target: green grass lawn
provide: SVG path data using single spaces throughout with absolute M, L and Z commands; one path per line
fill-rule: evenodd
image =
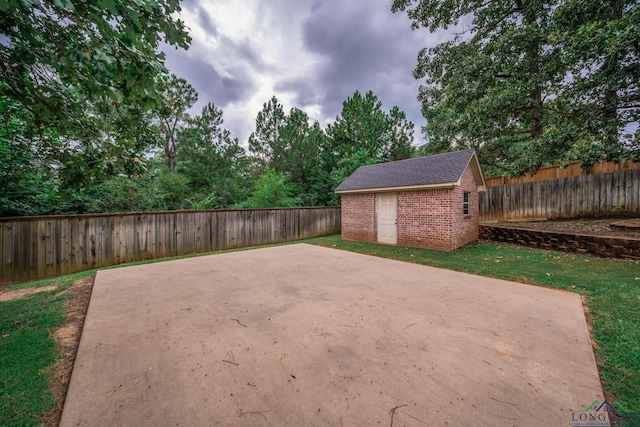
M 640 412 L 640 262 L 595 258 L 494 243 L 475 244 L 453 252 L 449 252 L 342 241 L 339 235 L 306 240 L 304 242 L 323 246 L 487 276 L 564 289 L 587 296 L 587 303 L 592 314 L 593 333 L 599 346 L 598 355 L 602 377 L 608 390 L 615 395 L 616 408 L 630 412 Z M 57 356 L 55 344 L 50 335 L 53 330 L 64 322 L 64 303 L 71 295 L 58 293 L 79 278 L 95 274 L 95 270 L 17 286 L 22 287 L 43 286 L 54 283 L 60 284 L 56 291 L 37 294 L 21 300 L 0 303 L 0 425 L 38 425 L 42 423 L 41 416 L 53 407 L 54 401 L 49 386 Z
M 51 337 L 51 332 L 63 324 L 66 319 L 64 307 L 71 294 L 61 292 L 72 284 L 74 280 L 87 276 L 87 272 L 30 283 L 34 287 L 58 284 L 57 288 L 52 291 L 38 293 L 25 298 L 0 303 L 0 425 L 9 426 L 42 425 L 42 415 L 50 410 L 54 405 L 54 398 L 50 385 L 56 360 L 61 356 L 56 351 L 56 344 Z

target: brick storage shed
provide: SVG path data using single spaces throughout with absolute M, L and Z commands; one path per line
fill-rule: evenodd
M 485 183 L 475 150 L 460 151 L 360 167 L 334 190 L 341 195 L 342 238 L 346 240 L 374 242 L 435 249 L 452 250 L 477 240 L 479 236 L 479 191 L 485 191 Z

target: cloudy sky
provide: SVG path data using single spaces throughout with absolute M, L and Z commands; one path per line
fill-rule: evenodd
M 357 90 L 364 92 L 370 89 L 379 97 L 387 111 L 394 105 L 399 106 L 416 126 L 416 143 L 423 143 L 419 129 L 424 123 L 416 97 L 420 83 L 411 76 L 420 48 L 432 46 L 445 38 L 446 34 L 432 35 L 425 29 L 411 31 L 409 18 L 403 13 L 391 14 L 391 0 L 183 0 L 181 17 L 189 28 L 193 40 L 189 50 L 164 49 L 167 56 L 166 64 L 170 71 L 188 80 L 199 93 L 199 101 L 192 112 L 197 114 L 204 103 L 211 102 L 224 110 L 225 127 L 234 133 L 245 147 L 249 134 L 255 129 L 255 119 L 263 104 L 275 95 L 288 113 L 293 106 L 302 109 L 314 120 L 318 120 L 324 126 L 340 114 L 343 101 Z

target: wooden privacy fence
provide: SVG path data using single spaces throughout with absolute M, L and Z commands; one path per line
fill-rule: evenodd
M 554 166 L 543 167 L 536 171 L 525 175 L 526 176 L 512 178 L 504 176 L 500 176 L 485 178 L 486 186 L 495 186 L 518 183 L 538 181 L 562 178 L 592 174 L 604 173 L 632 169 L 640 169 L 640 163 L 635 163 L 630 161 L 624 162 L 609 162 L 601 161 L 585 171 L 581 167 L 580 162 L 575 162 L 569 163 L 566 167 Z
M 220 250 L 276 243 L 340 233 L 340 207 L 324 208 L 259 209 L 253 210 L 184 211 L 35 217 L 0 218 L 0 285 L 45 278 L 130 262 Z
M 613 172 L 542 181 L 513 184 L 493 187 L 488 187 L 486 192 L 480 194 L 480 221 L 498 221 L 510 219 L 523 219 L 544 218 L 551 219 L 617 216 L 640 216 L 640 169 Z

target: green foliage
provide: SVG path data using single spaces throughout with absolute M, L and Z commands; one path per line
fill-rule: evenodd
M 638 138 L 640 115 L 640 50 L 638 46 L 638 34 L 640 30 L 640 5 L 634 0 L 592 0 L 588 1 L 564 0 L 554 12 L 551 44 L 558 49 L 562 49 L 571 79 L 563 80 L 558 88 L 558 99 L 553 103 L 563 114 L 563 122 L 557 124 L 556 131 L 557 137 L 549 140 L 547 145 L 554 143 L 562 146 L 569 160 L 580 160 L 584 168 L 590 166 L 602 159 L 611 161 L 633 159 L 640 159 L 640 145 Z
M 454 39 L 420 52 L 414 75 L 425 82 L 419 94 L 427 124 L 423 129 L 428 141 L 423 153 L 433 153 L 471 147 L 478 151 L 481 163 L 491 173 L 509 173 L 519 175 L 547 164 L 568 162 L 578 158 L 586 168 L 601 159 L 614 160 L 638 157 L 637 129 L 640 101 L 637 83 L 640 79 L 639 55 L 637 35 L 640 31 L 638 3 L 631 0 L 570 0 L 498 2 L 463 1 L 454 3 L 431 0 L 394 0 L 392 11 L 406 10 L 414 28 L 427 27 L 431 32 L 459 25 L 462 19 L 472 18 L 471 25 Z
M 267 169 L 261 177 L 255 183 L 252 194 L 249 198 L 241 207 L 252 208 L 265 208 L 298 206 L 299 202 L 292 196 L 293 188 L 282 173 L 277 172 L 272 169 Z
M 69 130 L 89 129 L 86 122 L 91 119 L 85 108 L 86 101 L 105 97 L 121 105 L 138 105 L 147 110 L 162 103 L 163 97 L 155 83 L 156 77 L 165 72 L 164 55 L 156 50 L 161 42 L 186 48 L 190 40 L 183 22 L 174 17 L 180 11 L 179 0 L 140 0 L 136 1 L 112 0 L 97 2 L 87 2 L 76 0 L 42 0 L 38 1 L 4 0 L 0 5 L 0 34 L 6 41 L 0 51 L 0 80 L 5 83 L 0 94 L 21 103 L 31 114 L 37 127 L 57 129 L 65 133 Z
M 339 161 L 335 168 L 331 171 L 329 180 L 334 190 L 337 187 L 348 177 L 356 171 L 360 167 L 380 163 L 382 159 L 371 157 L 368 151 L 361 149 L 356 151 L 353 155 L 344 158 Z M 330 205 L 339 206 L 341 203 L 340 195 L 332 192 L 331 194 Z
M 266 168 L 270 168 L 279 173 L 283 174 L 291 185 L 300 203 L 310 206 L 325 205 L 331 196 L 327 181 L 331 166 L 323 164 L 321 153 L 325 150 L 328 139 L 317 121 L 310 125 L 309 115 L 297 108 L 292 108 L 287 115 L 274 96 L 269 102 L 264 104 L 263 110 L 259 112 L 256 121 L 256 131 L 251 134 L 249 141 L 249 150 L 253 157 L 255 170 L 259 173 Z
M 128 2 L 119 0 L 89 3 L 74 0 L 8 1 L 0 2 L 0 35 L 4 40 L 0 55 L 0 103 L 2 107 L 2 156 L 10 155 L 12 159 L 3 164 L 4 193 L 0 198 L 3 215 L 22 215 L 57 213 L 80 213 L 97 208 L 96 203 L 87 199 L 88 192 L 109 193 L 123 185 L 123 180 L 109 181 L 118 176 L 137 176 L 144 173 L 143 155 L 150 148 L 159 144 L 159 133 L 146 112 L 165 104 L 167 95 L 159 82 L 165 80 L 164 55 L 156 50 L 161 42 L 186 48 L 189 41 L 183 23 L 174 17 L 180 9 L 178 0 Z M 124 206 L 119 202 L 113 206 Z
M 329 171 L 323 168 L 322 157 L 322 152 L 327 143 L 327 135 L 316 120 L 310 128 L 305 122 L 303 138 L 297 139 L 290 149 L 292 153 L 291 157 L 292 161 L 287 171 L 291 181 L 295 188 L 295 193 L 300 200 L 301 204 L 305 206 L 324 206 L 328 204 L 331 193 L 327 186 Z M 288 119 L 289 121 L 294 115 L 294 109 L 292 109 Z
M 250 186 L 250 160 L 236 138 L 232 138 L 230 132 L 222 127 L 223 121 L 223 112 L 210 103 L 203 107 L 201 114 L 188 122 L 187 126 L 178 134 L 181 142 L 178 150 L 177 171 L 188 179 L 191 193 L 188 199 L 193 209 L 206 209 L 227 208 L 242 202 L 247 196 Z
M 190 117 L 186 111 L 197 100 L 197 94 L 185 79 L 164 75 L 155 79 L 164 101 L 149 112 L 134 104 L 126 106 L 104 96 L 82 103 L 87 114 L 85 124 L 99 132 L 85 132 L 83 128 L 65 129 L 32 126 L 34 115 L 16 100 L 0 96 L 4 122 L 0 130 L 0 179 L 6 189 L 0 196 L 0 215 L 31 215 L 35 214 L 142 211 L 176 209 L 214 209 L 238 206 L 318 206 L 340 203 L 332 190 L 355 169 L 350 163 L 369 164 L 361 158 L 394 159 L 413 156 L 413 126 L 396 106 L 388 113 L 382 111 L 381 104 L 371 92 L 362 97 L 359 93 L 345 103 L 344 115 L 335 134 L 329 137 L 317 121 L 311 123 L 307 114 L 294 107 L 286 115 L 275 97 L 265 104 L 256 121 L 256 131 L 250 137 L 251 158 L 223 125 L 223 112 L 212 103 L 207 104 L 198 116 Z M 363 133 L 369 147 L 375 147 L 376 157 L 356 150 L 348 138 L 359 138 L 357 131 L 352 135 L 340 131 L 353 127 L 361 120 L 367 121 L 376 132 Z M 151 159 L 145 159 L 146 153 L 158 145 L 164 148 Z M 260 176 L 258 184 L 252 182 Z
M 56 184 L 51 176 L 53 172 L 49 169 L 40 167 L 38 160 L 27 142 L 20 138 L 8 139 L 5 132 L 0 127 L 0 189 L 0 216 L 33 215 L 55 212 L 56 204 L 55 196 Z
M 293 182 L 303 182 L 307 180 L 309 173 L 315 171 L 319 162 L 320 143 L 322 142 L 322 133 L 318 123 L 314 123 L 314 128 L 315 136 L 311 135 L 312 129 L 309 124 L 309 116 L 304 112 L 296 108 L 292 108 L 289 114 L 285 118 L 284 122 L 279 130 L 280 144 L 282 150 L 271 165 L 277 171 L 281 171 Z
M 255 170 L 259 173 L 267 167 L 283 175 L 296 196 L 297 202 L 309 206 L 339 204 L 339 199 L 332 190 L 356 168 L 348 167 L 355 162 L 359 165 L 368 164 L 363 158 L 387 161 L 412 157 L 416 153 L 413 144 L 413 124 L 406 119 L 406 115 L 396 106 L 387 113 L 382 108 L 382 104 L 370 90 L 364 95 L 357 92 L 344 102 L 342 112 L 334 124 L 328 126 L 326 134 L 317 121 L 311 124 L 307 113 L 293 107 L 287 115 L 275 96 L 263 106 L 256 119 L 256 129 L 249 138 L 249 150 L 253 158 Z
M 386 142 L 382 148 L 381 157 L 387 161 L 392 161 L 406 159 L 413 157 L 416 153 L 416 149 L 413 145 L 414 139 L 414 127 L 413 123 L 407 120 L 405 113 L 396 106 L 393 106 L 388 115 L 388 120 L 390 127 Z
M 280 159 L 280 169 L 275 168 L 276 171 L 281 170 L 293 187 L 297 197 L 303 205 L 310 206 L 323 205 L 326 201 L 325 181 L 328 172 L 321 169 L 321 152 L 327 140 L 326 135 L 316 120 L 311 126 L 307 114 L 296 108 L 292 108 L 290 112 L 285 118 L 285 122 L 280 131 L 284 154 Z
M 146 148 L 157 144 L 158 131 L 146 120 L 144 112 L 140 108 L 119 106 L 104 99 L 96 100 L 91 104 L 91 125 L 100 132 L 92 137 L 81 129 L 77 133 L 68 129 L 66 136 L 53 128 L 35 127 L 33 115 L 17 101 L 0 95 L 0 108 L 2 120 L 0 124 L 0 156 L 4 157 L 1 166 L 4 192 L 0 197 L 3 215 L 28 215 L 62 213 L 81 213 L 85 211 L 82 194 L 90 188 L 118 175 L 133 176 L 144 172 L 142 157 Z
M 364 165 L 413 157 L 415 150 L 413 146 L 413 124 L 406 119 L 405 113 L 395 106 L 388 113 L 383 110 L 381 101 L 369 90 L 364 96 L 357 90 L 353 96 L 344 101 L 341 113 L 332 124 L 327 125 L 326 136 L 320 154 L 320 165 L 324 173 L 321 194 L 326 195 L 322 200 L 324 205 L 340 205 L 340 197 L 332 192 L 339 184 L 360 166 Z
M 369 91 L 363 96 L 358 90 L 353 96 L 345 101 L 340 115 L 335 122 L 327 127 L 327 134 L 329 138 L 329 146 L 326 152 L 328 162 L 334 166 L 343 158 L 352 156 L 357 150 L 364 150 L 372 157 L 378 157 L 385 161 L 391 161 L 411 157 L 413 150 L 413 124 L 406 119 L 406 114 L 394 106 L 389 114 L 382 109 L 382 103 L 373 92 Z
M 162 173 L 158 178 L 157 176 L 162 206 L 162 210 L 176 210 L 188 208 L 187 199 L 190 194 L 189 181 L 187 177 L 177 173 Z
M 283 156 L 285 155 L 280 136 L 280 130 L 285 122 L 285 114 L 282 106 L 274 95 L 269 102 L 263 104 L 263 108 L 258 114 L 256 120 L 256 130 L 249 136 L 249 151 L 256 162 L 256 165 L 260 170 L 268 167 L 277 168 Z
M 341 158 L 352 156 L 357 150 L 363 150 L 371 156 L 379 156 L 383 148 L 383 137 L 388 131 L 389 126 L 386 115 L 382 108 L 382 102 L 369 90 L 364 96 L 358 90 L 344 102 L 341 115 L 337 117 L 335 122 L 327 127 L 327 133 L 331 141 L 332 153 L 337 156 L 336 165 Z
M 467 1 L 455 4 L 428 0 L 421 1 L 395 0 L 393 6 L 394 11 L 407 9 L 415 27 L 424 26 L 432 30 L 458 25 L 463 16 L 473 15 L 471 26 L 465 35 L 458 35 L 454 41 L 446 42 L 420 52 L 414 76 L 426 79 L 419 95 L 427 125 L 423 128 L 432 152 L 446 151 L 463 148 L 476 148 L 483 164 L 507 168 L 522 155 L 522 144 L 540 137 L 548 119 L 549 112 L 543 108 L 543 99 L 549 96 L 549 86 L 564 77 L 562 64 L 555 49 L 546 49 L 550 20 L 546 9 L 556 4 L 530 1 L 512 3 Z
M 175 160 L 178 148 L 176 139 L 182 126 L 189 120 L 187 110 L 193 106 L 198 99 L 198 95 L 194 88 L 184 79 L 173 75 L 167 76 L 160 76 L 158 85 L 163 95 L 163 102 L 157 107 L 156 112 L 159 122 L 159 127 L 164 138 L 164 142 L 163 146 L 167 164 L 171 173 L 175 171 Z
M 68 299 L 69 294 L 55 296 L 56 292 L 43 292 L 27 298 L 0 303 L 0 333 L 2 337 L 0 343 L 0 382 L 2 389 L 0 396 L 0 425 L 33 426 L 41 425 L 41 416 L 53 407 L 54 402 L 52 392 L 49 386 L 53 365 L 58 356 L 55 351 L 56 345 L 51 336 L 54 329 L 64 322 L 64 302 Z
M 153 209 L 153 205 L 159 200 L 152 193 L 149 182 L 141 179 L 119 176 L 103 182 L 90 188 L 85 195 L 85 204 L 84 211 L 88 213 L 119 212 L 126 212 L 143 211 Z M 158 209 L 162 206 L 154 206 Z
M 101 131 L 101 138 L 76 139 L 69 137 L 60 137 L 55 142 L 58 151 L 47 156 L 45 160 L 58 165 L 58 176 L 62 190 L 73 190 L 82 191 L 111 178 L 120 175 L 131 176 L 138 175 L 144 172 L 143 158 L 145 150 L 158 144 L 159 137 L 157 130 L 147 122 L 142 111 L 135 108 L 126 108 L 122 111 L 117 111 L 108 106 L 108 109 L 94 119 L 96 125 Z

